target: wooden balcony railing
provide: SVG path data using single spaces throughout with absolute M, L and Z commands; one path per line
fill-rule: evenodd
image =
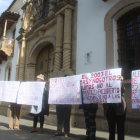
M 14 48 L 14 39 L 8 38 L 4 38 L 4 39 L 0 41 L 0 50 L 1 50 L 8 56 L 13 56 Z

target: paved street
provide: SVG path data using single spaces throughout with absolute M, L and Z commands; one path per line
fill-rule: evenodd
M 46 125 L 45 124 L 44 129 L 45 127 L 44 132 L 43 134 L 38 133 L 40 132 L 34 133 L 30 133 L 30 132 L 32 125 L 32 121 L 30 120 L 21 119 L 20 122 L 20 127 L 21 129 L 19 131 L 9 130 L 8 127 L 9 118 L 4 116 L 1 116 L 0 114 L 0 140 L 32 140 L 65 140 L 63 139 L 72 140 L 82 140 L 84 137 L 85 133 L 85 129 L 83 129 L 71 128 L 71 134 L 69 138 L 64 138 L 63 136 L 59 137 L 55 137 L 54 135 L 56 128 L 55 126 Z M 96 136 L 97 134 L 97 140 L 107 140 L 108 136 L 108 134 L 107 132 L 97 131 Z M 129 135 L 125 136 L 125 140 L 139 140 L 140 138 L 140 137 L 128 136 Z

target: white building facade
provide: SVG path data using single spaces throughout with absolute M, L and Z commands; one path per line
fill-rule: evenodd
M 2 20 L 6 17 L 4 13 L 1 15 L 0 22 L 4 21 L 5 31 L 0 31 L 1 35 L 1 42 L 6 38 L 11 38 L 14 42 L 13 54 L 6 53 L 7 55 L 3 54 L 0 47 L 0 80 L 33 80 L 36 74 L 40 73 L 41 65 L 39 65 L 40 69 L 38 72 L 36 66 L 42 62 L 39 61 L 46 60 L 46 55 L 50 53 L 47 48 L 55 48 L 52 52 L 51 57 L 54 62 L 54 71 L 49 70 L 49 63 L 47 64 L 49 77 L 54 76 L 61 76 L 65 74 L 77 74 L 100 71 L 105 69 L 122 67 L 125 79 L 127 106 L 127 113 L 126 132 L 129 134 L 134 134 L 139 135 L 140 123 L 140 117 L 139 119 L 140 111 L 138 110 L 132 110 L 131 105 L 131 80 L 130 73 L 132 70 L 140 68 L 140 40 L 140 0 L 77 0 L 77 4 L 74 0 L 74 6 L 70 5 L 69 1 L 63 0 L 64 8 L 60 7 L 62 0 L 51 0 L 49 12 L 48 17 L 41 22 L 41 20 L 36 19 L 32 20 L 34 13 L 29 7 L 33 7 L 39 8 L 34 1 L 27 0 L 27 4 L 25 4 L 23 8 L 24 10 L 22 22 L 21 20 L 22 16 L 22 12 L 21 8 L 23 4 L 23 0 L 14 0 L 6 12 L 9 13 L 8 10 L 17 22 L 12 24 L 6 28 L 6 20 Z M 81 127 L 85 127 L 84 121 L 83 112 L 79 111 L 79 107 L 75 106 L 72 112 L 71 121 L 73 126 Z M 99 107 L 96 119 L 97 123 L 97 129 L 102 130 L 107 130 L 107 123 L 104 117 L 102 105 L 99 105 Z M 56 120 L 53 109 L 49 118 L 50 122 Z M 24 32 L 19 34 L 21 27 L 24 28 Z M 43 49 L 46 48 L 46 53 L 47 54 L 42 55 Z M 75 72 L 75 60 L 76 62 L 76 73 Z M 77 29 L 77 36 L 74 35 Z M 70 72 L 72 68 L 74 72 Z M 71 23 L 71 18 L 74 21 Z M 18 36 L 18 41 L 15 40 Z M 75 25 L 77 20 L 77 26 Z M 54 37 L 51 40 L 50 37 Z M 45 57 L 41 59 L 41 56 Z M 17 73 L 16 69 L 19 69 Z M 52 75 L 51 72 L 55 72 Z M 34 62 L 38 60 L 39 62 Z M 38 20 L 38 22 L 34 21 Z
M 82 73 L 98 71 L 103 70 L 107 68 L 106 57 L 106 30 L 104 25 L 105 23 L 105 18 L 109 10 L 121 0 L 109 0 L 106 2 L 105 2 L 101 0 L 86 0 L 88 1 L 83 0 L 79 0 L 78 3 L 78 9 L 77 36 L 77 62 L 76 73 L 78 74 Z M 114 56 L 114 67 L 118 67 L 116 54 Z M 114 20 L 116 19 L 113 19 L 113 29 L 117 28 L 116 27 Z M 116 53 L 116 45 L 114 41 L 114 44 L 114 52 Z M 113 34 L 114 35 L 116 34 L 116 30 Z
M 125 78 L 126 95 L 127 105 L 127 111 L 126 132 L 129 134 L 139 134 L 138 130 L 140 129 L 140 119 L 139 121 L 140 110 L 133 110 L 131 106 L 131 71 L 133 70 L 140 69 L 140 36 L 140 0 L 78 0 L 78 5 L 77 28 L 77 40 L 76 74 L 80 74 L 84 73 L 100 71 L 111 68 L 115 68 L 122 67 L 122 73 Z M 107 124 L 104 120 L 103 113 L 103 109 L 101 105 L 98 109 L 97 118 L 97 128 L 104 130 L 106 129 Z
M 16 39 L 18 35 L 19 37 L 19 32 L 21 28 L 22 24 L 22 9 L 21 9 L 24 3 L 23 0 L 13 0 L 8 9 L 1 14 L 0 19 L 0 81 L 13 81 L 18 80 L 16 77 L 16 68 L 18 56 L 18 52 L 19 46 L 18 42 Z M 0 103 L 0 114 L 4 115 L 8 115 L 9 113 L 9 103 L 1 102 Z
M 22 20 L 21 22 L 22 14 L 22 9 L 21 9 L 23 5 L 23 0 L 14 0 L 7 10 L 6 11 L 2 13 L 1 18 L 0 16 L 1 21 L 0 21 L 3 26 L 1 27 L 4 27 L 3 30 L 1 28 L 1 36 L 0 41 L 1 39 L 1 44 L 4 43 L 3 46 L 2 48 L 1 46 L 1 50 L 5 52 L 3 53 L 6 53 L 6 60 L 2 60 L 0 66 L 0 79 L 1 81 L 6 80 L 6 81 L 10 80 L 12 81 L 16 80 L 16 68 L 17 60 L 18 50 L 19 44 L 18 46 L 18 41 L 16 39 L 18 35 L 19 37 L 19 31 L 22 25 Z M 8 48 L 9 49 L 8 51 L 6 47 L 8 46 L 12 48 Z M 7 52 L 10 51 L 11 51 L 11 53 Z

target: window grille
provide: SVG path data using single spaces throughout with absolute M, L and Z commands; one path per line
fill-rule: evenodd
M 123 74 L 126 79 L 130 79 L 132 69 L 133 70 L 140 69 L 140 8 L 137 8 L 130 11 L 124 15 L 119 18 L 117 22 L 117 26 L 118 40 L 118 60 L 119 66 L 123 68 Z

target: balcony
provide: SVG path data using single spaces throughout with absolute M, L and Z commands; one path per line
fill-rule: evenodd
M 9 38 L 5 38 L 1 41 L 0 42 L 0 51 L 3 51 L 6 55 L 10 57 L 13 56 L 14 48 L 14 39 Z

